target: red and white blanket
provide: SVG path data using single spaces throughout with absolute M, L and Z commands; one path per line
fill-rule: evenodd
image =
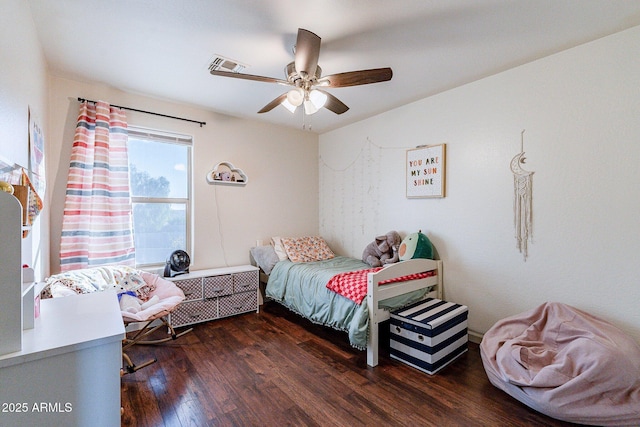
M 383 267 L 347 272 L 338 274 L 332 277 L 327 284 L 327 288 L 345 297 L 350 299 L 359 305 L 367 294 L 367 279 L 369 273 L 374 273 L 382 269 Z M 387 280 L 379 283 L 381 285 L 424 278 L 433 276 L 437 273 L 434 271 L 426 271 L 428 272 L 417 273 Z

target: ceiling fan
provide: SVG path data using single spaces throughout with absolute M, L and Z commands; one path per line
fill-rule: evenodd
M 392 77 L 392 68 L 382 68 L 345 72 L 326 76 L 322 76 L 322 71 L 318 63 L 320 50 L 321 38 L 312 32 L 301 28 L 298 31 L 293 62 L 289 63 L 285 69 L 286 80 L 268 77 L 226 71 L 210 70 L 211 75 L 237 78 L 292 86 L 292 89 L 276 98 L 263 107 L 258 113 L 266 113 L 281 104 L 293 113 L 298 106 L 302 105 L 306 114 L 313 114 L 323 107 L 337 114 L 342 114 L 350 108 L 337 98 L 328 92 L 318 88 L 336 88 L 354 86 L 389 81 Z

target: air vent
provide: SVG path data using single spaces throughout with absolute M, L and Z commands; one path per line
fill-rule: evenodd
M 234 72 L 238 73 L 248 67 L 246 64 L 243 64 L 238 61 L 227 58 L 216 54 L 210 59 L 208 67 L 209 71 L 213 71 L 217 70 L 230 72 Z

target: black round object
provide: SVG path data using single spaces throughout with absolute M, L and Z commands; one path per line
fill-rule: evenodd
M 164 277 L 174 277 L 175 275 L 187 273 L 189 272 L 190 258 L 186 251 L 182 250 L 177 250 L 172 252 L 167 260 L 164 271 Z

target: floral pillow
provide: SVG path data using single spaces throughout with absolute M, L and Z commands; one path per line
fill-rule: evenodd
M 308 262 L 319 261 L 334 258 L 334 254 L 322 237 L 314 236 L 307 236 L 309 237 L 289 238 L 282 238 L 281 241 L 288 257 L 293 262 Z

